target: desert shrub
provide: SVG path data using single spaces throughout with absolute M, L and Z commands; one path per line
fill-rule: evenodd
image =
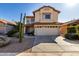
M 70 33 L 76 33 L 76 31 L 75 27 L 69 27 L 71 28 L 67 28 L 67 32 Z
M 76 40 L 79 39 L 79 36 L 77 34 L 73 34 L 71 33 L 69 34 L 65 34 L 65 38 L 72 40 Z
M 12 30 L 10 31 L 6 34 L 8 37 L 12 37 L 12 36 L 19 31 L 16 30 Z
M 78 35 L 74 34 L 76 35 L 72 35 L 71 38 L 74 39 L 78 39 L 79 38 Z
M 67 34 L 65 34 L 65 38 L 69 39 L 69 35 Z
M 0 36 L 0 47 L 3 47 L 10 43 L 11 39 L 8 38 L 4 36 Z

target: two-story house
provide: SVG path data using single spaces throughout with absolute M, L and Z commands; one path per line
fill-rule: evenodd
M 31 33 L 31 32 L 35 35 L 59 35 L 60 34 L 60 30 L 59 29 L 62 24 L 63 23 L 59 23 L 58 20 L 58 16 L 60 12 L 61 11 L 59 11 L 54 8 L 50 6 L 44 6 L 40 8 L 34 11 L 33 10 L 33 15 L 35 16 L 26 16 L 26 33 L 29 33 L 27 32 Z

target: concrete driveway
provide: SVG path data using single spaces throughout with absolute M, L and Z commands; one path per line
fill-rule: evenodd
M 55 38 L 58 36 L 35 36 L 34 45 L 36 45 L 42 43 L 56 43 L 55 40 Z
M 55 39 L 57 38 L 56 34 L 55 36 L 36 36 L 34 42 L 32 50 L 32 52 L 43 52 L 41 53 L 47 52 L 51 52 L 64 51 L 56 44 Z

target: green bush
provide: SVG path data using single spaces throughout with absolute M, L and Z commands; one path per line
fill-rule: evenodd
M 70 33 L 76 33 L 76 28 L 74 27 L 69 27 L 71 28 L 67 28 L 67 32 Z
M 65 38 L 69 39 L 69 34 L 65 34 Z
M 71 33 L 69 34 L 65 34 L 65 38 L 72 40 L 76 40 L 79 39 L 79 36 L 77 34 L 73 34 Z
M 8 37 L 12 37 L 12 36 L 19 31 L 16 30 L 12 30 L 10 31 L 6 34 Z
M 75 39 L 79 39 L 78 35 L 72 35 L 72 37 L 70 38 Z

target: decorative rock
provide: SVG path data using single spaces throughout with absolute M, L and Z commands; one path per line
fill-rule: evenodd
M 0 36 L 0 47 L 1 47 L 8 44 L 10 41 L 10 39 L 8 37 L 4 36 Z

